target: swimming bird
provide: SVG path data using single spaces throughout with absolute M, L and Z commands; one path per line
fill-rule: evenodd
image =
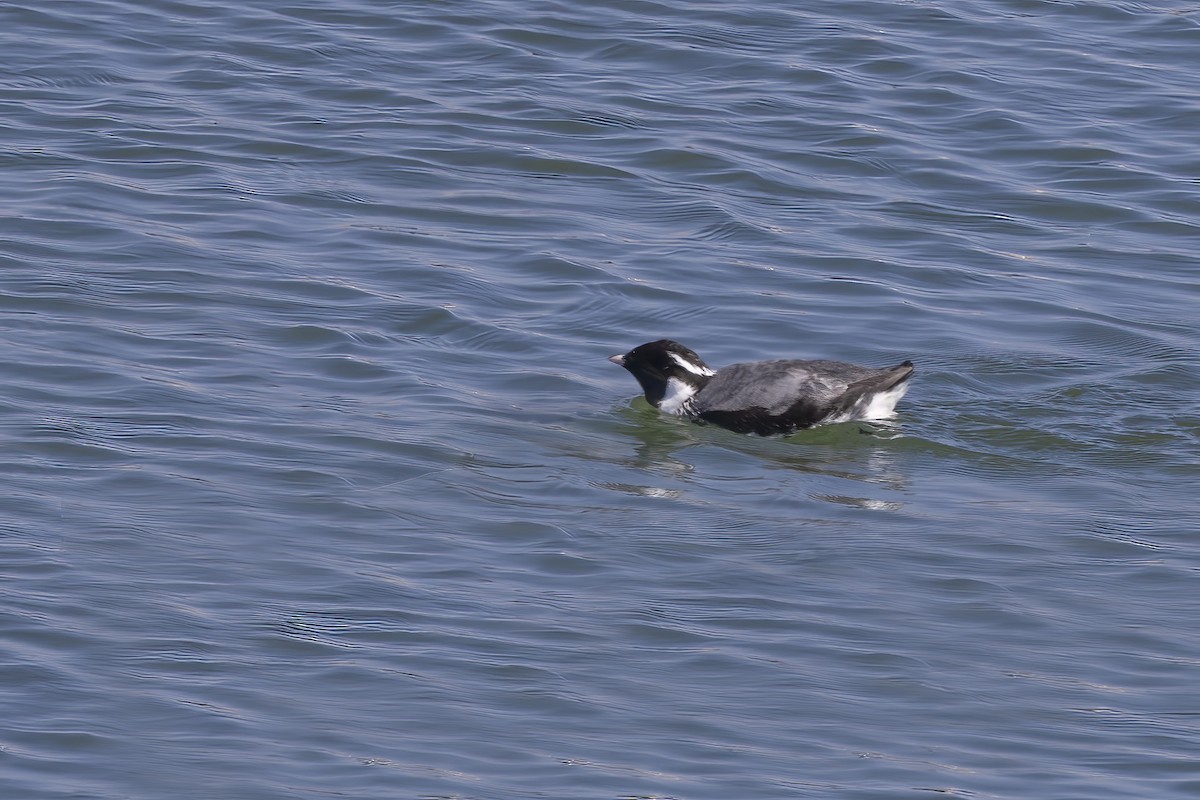
M 874 369 L 831 360 L 777 360 L 736 363 L 717 370 L 710 368 L 694 351 L 674 341 L 663 339 L 641 345 L 624 354 L 611 356 L 609 360 L 625 368 L 638 380 L 648 402 L 662 412 L 714 424 L 736 432 L 762 435 L 785 434 L 813 426 L 860 419 L 874 420 L 892 417 L 894 407 L 907 390 L 914 366 L 910 360 L 889 368 Z

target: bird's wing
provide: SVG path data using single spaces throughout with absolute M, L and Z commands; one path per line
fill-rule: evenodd
M 735 364 L 721 369 L 710 379 L 696 398 L 698 411 L 739 411 L 758 407 L 773 415 L 782 415 L 800 399 L 806 399 L 818 406 L 824 406 L 842 395 L 852 383 L 869 376 L 877 371 L 841 362 L 783 360 Z

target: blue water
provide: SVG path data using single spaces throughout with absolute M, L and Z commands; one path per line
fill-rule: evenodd
M 1183 3 L 961 2 L 482 2 L 461 4 L 310 0 L 225 4 L 61 0 L 0 7 L 0 476 L 0 798 L 18 800 L 417 798 L 423 800 L 888 798 L 1167 800 L 1200 797 L 1200 537 L 1194 496 L 1200 481 L 1200 144 L 1200 7 Z M 759 358 L 833 358 L 882 367 L 911 357 L 919 370 L 893 424 L 848 423 L 766 440 L 660 417 L 607 356 L 668 335 L 717 365 Z

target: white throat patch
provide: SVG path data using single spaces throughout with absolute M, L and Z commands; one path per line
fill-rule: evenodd
M 675 415 L 684 415 L 691 412 L 691 400 L 697 389 L 693 386 L 677 378 L 672 377 L 667 380 L 666 391 L 658 406 L 660 412 Z
M 714 371 L 708 368 L 700 366 L 682 357 L 675 353 L 666 354 L 678 365 L 685 370 L 693 374 L 706 377 L 714 375 Z

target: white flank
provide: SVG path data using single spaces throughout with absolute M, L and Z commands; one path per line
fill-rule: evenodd
M 887 419 L 893 417 L 895 406 L 908 390 L 908 384 L 906 382 L 889 390 L 871 395 L 867 398 L 861 414 L 861 419 L 876 420 Z
M 683 415 L 689 412 L 691 399 L 696 392 L 696 388 L 676 378 L 668 378 L 666 392 L 658 407 L 661 412 L 674 415 Z
M 856 403 L 841 414 L 836 414 L 820 420 L 819 424 L 833 424 L 856 420 L 882 420 L 889 419 L 895 416 L 894 409 L 898 402 L 908 390 L 908 385 L 905 383 L 886 391 L 860 397 Z
M 698 365 L 682 357 L 675 353 L 666 354 L 679 366 L 687 371 L 699 376 L 711 376 L 716 373 L 712 370 Z

